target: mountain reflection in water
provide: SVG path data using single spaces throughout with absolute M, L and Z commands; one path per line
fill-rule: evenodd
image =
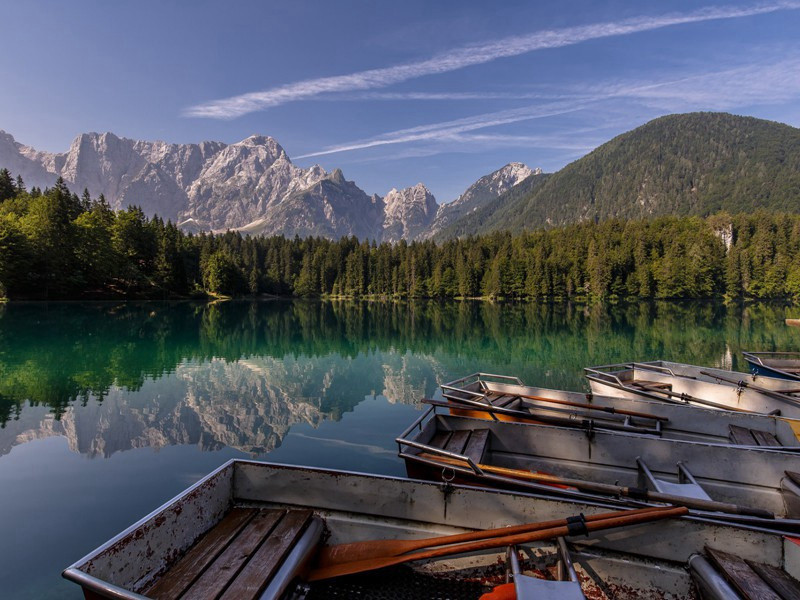
M 556 388 L 584 389 L 581 367 L 623 360 L 665 359 L 742 369 L 741 349 L 796 350 L 798 332 L 782 324 L 789 310 L 781 306 L 727 307 L 723 305 L 654 303 L 620 306 L 591 306 L 470 302 L 330 302 L 288 301 L 205 303 L 73 303 L 0 305 L 0 457 L 21 443 L 49 436 L 66 436 L 72 452 L 105 457 L 130 448 L 191 444 L 210 451 L 230 447 L 259 457 L 279 446 L 293 424 L 304 423 L 316 428 L 324 420 L 337 420 L 367 397 L 384 396 L 389 402 L 410 404 L 437 393 L 438 383 L 477 370 L 518 375 L 527 383 Z

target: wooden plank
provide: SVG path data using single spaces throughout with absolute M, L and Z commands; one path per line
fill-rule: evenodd
M 753 446 L 758 445 L 750 430 L 746 428 L 734 425 L 729 425 L 730 439 L 736 444 Z
M 275 527 L 285 514 L 284 510 L 261 510 L 229 545 L 226 549 L 200 576 L 181 598 L 181 600 L 206 600 L 216 598 L 238 574 L 240 570 L 263 541 Z
M 800 583 L 783 570 L 779 568 L 769 565 L 750 561 L 746 561 L 749 566 L 784 600 L 800 600 Z
M 500 408 L 504 408 L 519 398 L 519 396 L 511 395 L 503 395 L 496 400 L 492 402 L 493 405 Z
M 313 514 L 312 510 L 290 510 L 269 536 L 265 542 L 261 545 L 238 575 L 221 596 L 221 600 L 254 600 L 259 597 L 282 563 L 286 555 L 305 529 Z
M 751 429 L 750 431 L 752 435 L 760 446 L 781 447 L 782 445 L 774 435 L 766 431 Z
M 158 600 L 179 597 L 202 573 L 227 546 L 256 513 L 256 509 L 248 508 L 233 508 L 219 523 L 204 535 L 161 577 L 145 592 L 146 596 Z
M 705 550 L 711 560 L 722 572 L 726 579 L 746 598 L 753 600 L 782 600 L 779 595 L 775 593 L 769 585 L 761 579 L 757 573 L 742 559 L 734 555 L 712 549 L 706 546 Z
M 449 452 L 453 452 L 459 454 L 461 454 L 465 447 L 470 434 L 470 430 L 458 430 L 453 432 L 453 434 L 444 449 Z
M 638 387 L 656 390 L 671 390 L 673 385 L 669 383 L 665 383 L 643 380 L 632 380 L 630 383 L 633 385 Z
M 446 431 L 437 431 L 432 437 L 428 445 L 440 449 L 444 449 L 450 439 L 452 432 Z
M 463 452 L 464 455 L 472 459 L 476 464 L 482 462 L 483 456 L 488 443 L 489 431 L 488 429 L 482 429 L 478 430 L 473 430 L 468 442 Z

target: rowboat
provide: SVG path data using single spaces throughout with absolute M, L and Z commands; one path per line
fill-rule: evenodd
M 614 432 L 480 419 L 439 413 L 435 405 L 424 412 L 413 426 L 396 440 L 410 477 L 440 480 L 443 471 L 458 481 L 514 489 L 531 489 L 539 493 L 580 499 L 606 497 L 626 504 L 663 502 L 688 506 L 696 514 L 719 520 L 753 523 L 780 530 L 800 532 L 800 474 L 795 473 L 799 461 L 794 454 L 761 448 L 755 449 L 718 444 L 662 439 L 632 434 L 622 438 Z
M 721 410 L 699 405 L 665 402 L 647 397 L 617 397 L 547 389 L 526 385 L 517 377 L 480 373 L 474 373 L 442 385 L 441 390 L 451 414 L 480 418 L 519 422 L 534 422 L 590 430 L 601 430 L 625 434 L 649 435 L 668 439 L 752 447 L 766 446 L 770 448 L 796 452 L 800 450 L 800 421 L 755 413 Z
M 793 585 L 800 572 L 800 549 L 793 540 L 763 529 L 734 527 L 697 518 L 666 518 L 678 513 L 625 513 L 612 523 L 602 502 L 576 502 L 537 495 L 329 470 L 232 460 L 63 571 L 66 578 L 80 584 L 87 599 L 141 600 L 145 598 L 261 598 L 268 599 L 384 597 L 409 598 L 478 598 L 488 584 L 500 583 L 510 570 L 518 598 L 609 599 L 696 599 L 698 588 L 715 600 L 737 597 L 733 589 L 746 568 L 765 586 Z M 560 522 L 573 515 L 558 538 L 520 543 L 518 535 L 481 530 L 550 520 Z M 404 564 L 328 579 L 322 577 L 336 570 L 352 570 L 355 561 L 341 563 L 339 557 L 367 547 L 373 554 L 370 565 L 392 556 Z M 442 544 L 428 551 L 390 554 L 408 545 Z M 439 536 L 484 537 L 473 544 L 452 544 Z M 544 537 L 538 529 L 530 537 Z M 591 531 L 601 522 L 603 531 Z M 435 558 L 416 559 L 424 554 Z
M 800 381 L 800 353 L 794 352 L 743 352 L 743 356 L 750 366 L 751 370 L 753 374 L 795 381 Z
M 800 390 L 788 388 L 785 380 L 750 375 L 717 369 L 695 367 L 662 361 L 653 361 L 644 363 L 632 362 L 585 368 L 585 374 L 593 394 L 629 398 L 644 398 L 684 405 L 688 404 L 726 410 L 753 412 L 770 415 L 778 415 L 792 419 L 800 419 Z

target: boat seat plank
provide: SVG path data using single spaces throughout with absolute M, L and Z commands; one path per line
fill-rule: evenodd
M 472 459 L 476 464 L 482 462 L 485 451 L 488 444 L 489 434 L 489 429 L 482 429 L 478 430 L 473 430 L 469 439 L 463 452 L 464 455 Z
M 231 583 L 222 595 L 220 600 L 255 600 L 260 596 L 267 584 L 272 578 L 288 553 L 307 526 L 313 515 L 313 510 L 290 510 L 270 534 L 267 539 L 255 552 L 236 578 Z
M 466 445 L 471 432 L 468 430 L 458 430 L 453 432 L 453 434 L 444 449 L 449 452 L 460 454 L 462 453 Z
M 742 559 L 737 556 L 706 547 L 706 552 L 714 565 L 722 572 L 725 577 L 745 598 L 761 600 L 782 600 L 780 596 Z
M 491 401 L 493 405 L 499 408 L 505 408 L 516 400 L 518 400 L 519 396 L 509 394 L 500 396 L 495 400 Z
M 784 600 L 800 600 L 800 583 L 783 570 L 779 568 L 766 564 L 747 561 L 748 565 Z
M 751 429 L 751 433 L 757 442 L 760 446 L 781 447 L 782 445 L 774 435 L 768 432 L 759 430 Z
M 158 600 L 179 597 L 200 575 L 227 546 L 256 513 L 256 509 L 250 508 L 232 508 L 220 522 L 205 534 L 162 576 L 145 592 L 146 596 Z
M 642 380 L 631 380 L 631 385 L 647 389 L 659 389 L 672 390 L 672 384 L 652 381 Z
M 749 429 L 731 424 L 729 427 L 729 437 L 735 444 L 752 446 L 759 445 Z
M 443 449 L 446 447 L 450 439 L 452 432 L 448 431 L 437 431 L 433 436 L 430 441 L 428 445 L 436 448 Z
M 211 598 L 217 598 L 237 575 L 246 562 L 285 515 L 285 510 L 261 510 L 206 570 L 202 574 L 180 599 L 183 600 L 207 600 Z

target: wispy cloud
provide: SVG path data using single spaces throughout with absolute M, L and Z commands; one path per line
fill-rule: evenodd
M 709 73 L 702 73 L 661 81 L 614 82 L 584 87 L 584 95 L 563 94 L 564 100 L 468 117 L 384 133 L 373 137 L 335 145 L 296 158 L 306 158 L 376 147 L 413 142 L 448 142 L 455 144 L 473 142 L 519 144 L 528 141 L 541 147 L 556 147 L 553 137 L 483 133 L 475 134 L 470 132 L 508 124 L 576 112 L 589 108 L 597 111 L 608 100 L 626 101 L 640 108 L 636 114 L 628 114 L 628 122 L 616 124 L 623 128 L 643 114 L 650 118 L 659 114 L 696 110 L 726 110 L 758 104 L 779 103 L 800 98 L 800 78 L 795 76 L 800 70 L 800 56 L 794 55 L 778 60 L 766 60 Z M 575 147 L 588 147 L 585 141 Z M 607 108 L 612 112 L 621 108 Z M 429 155 L 436 152 L 428 149 Z
M 491 100 L 552 100 L 582 97 L 578 94 L 563 94 L 532 92 L 491 92 L 479 91 L 477 92 L 376 92 L 344 93 L 321 95 L 313 99 L 325 101 L 362 101 L 366 100 L 403 101 L 450 101 Z
M 315 152 L 305 154 L 295 157 L 300 159 L 381 146 L 427 140 L 455 139 L 458 135 L 471 131 L 518 122 L 559 115 L 580 110 L 583 105 L 577 102 L 569 106 L 562 103 L 532 106 L 482 114 L 464 118 L 393 131 L 374 137 L 334 146 Z
M 543 49 L 556 48 L 577 44 L 590 40 L 649 31 L 670 26 L 714 20 L 741 18 L 783 10 L 800 9 L 800 1 L 786 0 L 738 7 L 708 7 L 686 13 L 672 13 L 659 16 L 638 17 L 615 22 L 609 22 L 535 32 L 525 35 L 508 37 L 492 42 L 461 47 L 422 61 L 342 75 L 301 81 L 193 106 L 183 111 L 186 116 L 228 119 L 287 103 L 332 93 L 377 89 L 424 76 L 444 73 L 493 61 L 502 58 L 516 56 Z

